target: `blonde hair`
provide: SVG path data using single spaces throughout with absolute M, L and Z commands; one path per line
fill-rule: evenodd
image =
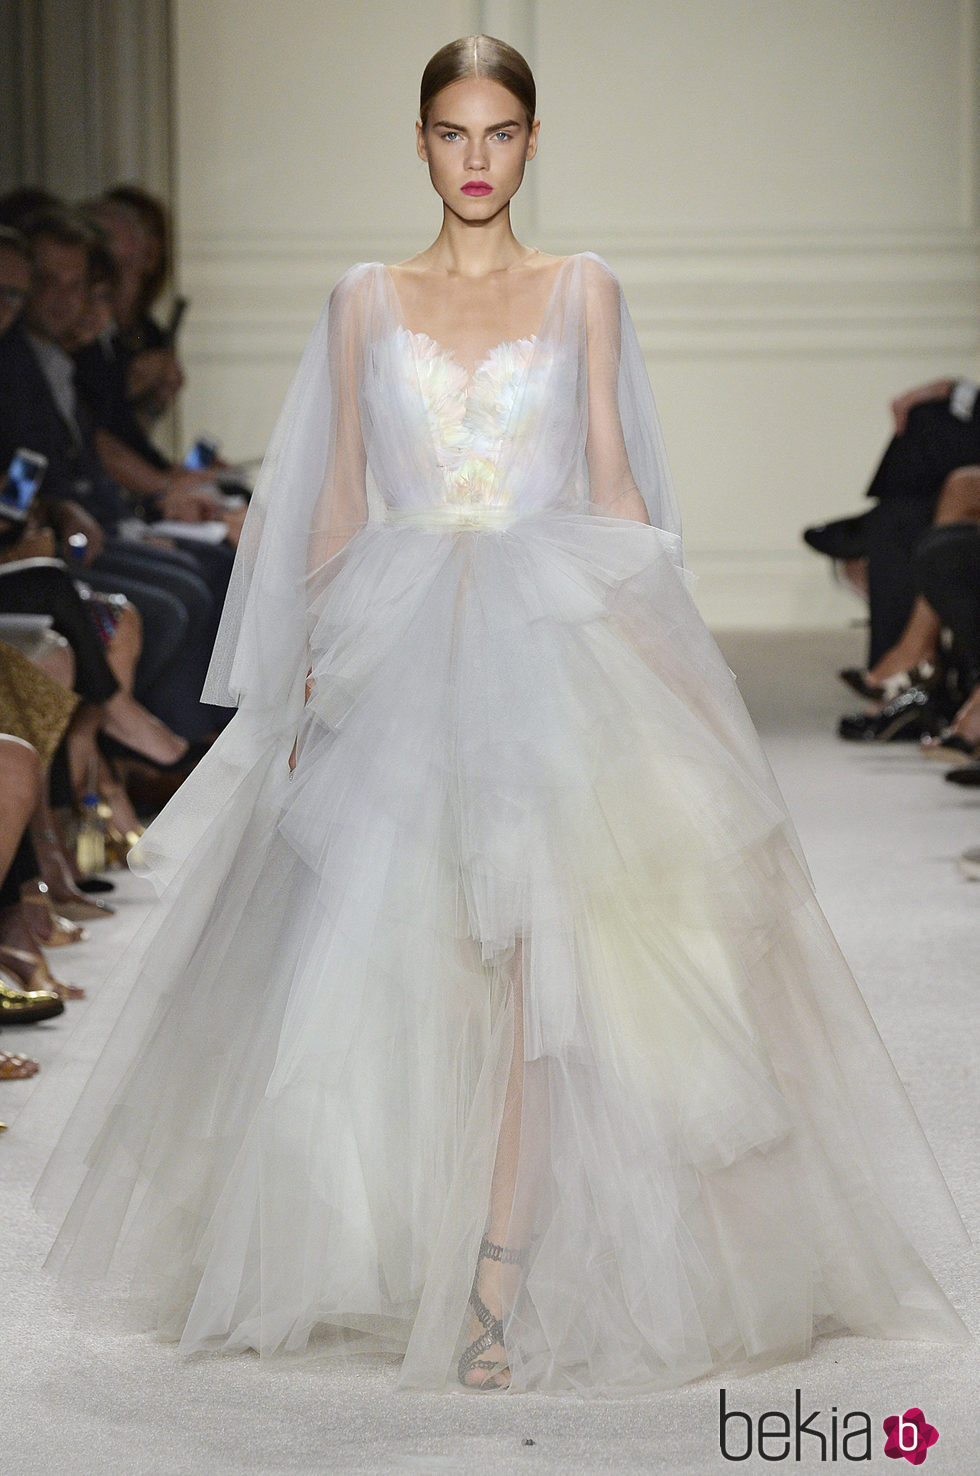
M 444 88 L 465 78 L 478 77 L 498 82 L 514 95 L 523 108 L 530 128 L 535 119 L 536 91 L 533 75 L 525 58 L 513 47 L 495 37 L 479 34 L 457 39 L 440 48 L 427 63 L 421 78 L 419 116 L 424 128 L 434 98 Z

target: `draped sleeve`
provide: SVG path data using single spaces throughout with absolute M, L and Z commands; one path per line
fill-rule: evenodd
M 301 709 L 306 665 L 307 609 L 314 590 L 321 587 L 348 541 L 367 519 L 366 458 L 360 423 L 359 396 L 363 372 L 365 303 L 370 277 L 368 264 L 351 268 L 337 283 L 315 326 L 276 423 L 248 509 L 203 694 L 204 701 L 278 713 L 286 727 Z
M 593 253 L 584 253 L 582 260 L 587 377 L 587 432 L 585 448 L 591 510 L 596 515 L 622 517 L 649 523 L 664 534 L 673 562 L 683 566 L 680 517 L 645 362 L 620 284 L 608 265 Z

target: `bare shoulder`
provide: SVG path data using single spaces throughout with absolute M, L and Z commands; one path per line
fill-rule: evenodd
M 595 253 L 586 251 L 578 253 L 581 263 L 584 281 L 588 284 L 599 287 L 603 284 L 613 282 L 618 288 L 619 282 L 615 273 L 606 261 Z
M 570 255 L 558 256 L 538 251 L 528 264 L 529 268 L 533 270 L 548 270 L 552 268 L 559 268 L 571 259 Z
M 385 269 L 394 276 L 417 277 L 426 275 L 433 270 L 431 264 L 420 254 L 401 262 L 385 265 Z

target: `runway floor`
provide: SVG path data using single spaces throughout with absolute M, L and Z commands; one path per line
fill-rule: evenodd
M 79 1024 L 110 1024 L 119 1005 L 106 978 L 110 962 L 149 907 L 148 888 L 128 874 L 119 878 L 117 918 L 91 926 L 91 940 L 55 956 L 60 973 L 89 988 L 89 997 L 49 1024 L 3 1031 L 2 1045 L 38 1056 L 43 1069 L 32 1082 L 0 1083 L 0 1115 L 11 1127 L 0 1139 L 0 1472 L 171 1476 L 250 1473 L 442 1471 L 500 1476 L 536 1471 L 703 1473 L 730 1468 L 719 1447 L 719 1380 L 708 1380 L 668 1393 L 618 1401 L 499 1395 L 396 1394 L 394 1361 L 345 1367 L 264 1363 L 253 1357 L 183 1359 L 171 1348 L 127 1333 L 104 1335 L 82 1330 L 39 1268 L 45 1237 L 27 1195 L 60 1124 L 59 1079 L 69 1074 Z M 976 1242 L 980 1217 L 977 1066 L 980 981 L 980 886 L 961 877 L 954 858 L 966 846 L 980 845 L 980 796 L 942 783 L 942 770 L 904 743 L 881 748 L 841 744 L 831 736 L 834 718 L 849 706 L 832 670 L 860 660 L 860 635 L 843 630 L 817 635 L 727 635 L 721 642 L 758 724 L 797 824 L 820 896 Z M 884 1468 L 882 1419 L 917 1405 L 940 1434 L 927 1459 L 932 1474 L 980 1471 L 980 1342 L 966 1348 L 842 1338 L 819 1341 L 809 1359 L 725 1384 L 729 1404 L 757 1418 L 768 1409 L 794 1415 L 794 1394 L 828 1440 L 824 1461 L 816 1438 L 802 1436 L 803 1459 L 780 1463 L 804 1470 L 831 1466 L 832 1422 L 857 1409 L 871 1415 L 874 1467 Z M 967 1323 L 979 1331 L 977 1259 L 965 1256 L 933 1268 Z M 745 1472 L 772 1469 L 755 1455 L 736 1466 Z

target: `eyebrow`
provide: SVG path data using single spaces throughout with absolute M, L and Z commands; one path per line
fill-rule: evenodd
M 490 133 L 501 130 L 505 128 L 512 128 L 521 126 L 517 120 L 512 119 L 496 123 L 484 131 Z M 444 120 L 438 120 L 432 125 L 435 127 L 441 127 L 460 132 L 467 132 L 468 130 L 460 124 L 454 123 Z

